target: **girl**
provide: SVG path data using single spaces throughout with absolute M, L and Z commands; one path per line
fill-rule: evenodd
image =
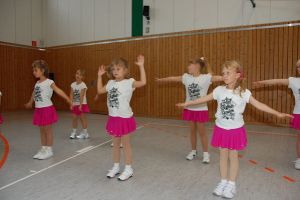
M 295 162 L 295 168 L 299 170 L 300 170 L 300 78 L 298 77 L 290 77 L 287 79 L 276 79 L 260 81 L 254 83 L 255 86 L 272 85 L 287 85 L 292 91 L 295 98 L 295 106 L 293 111 L 293 115 L 294 117 L 291 123 L 291 127 L 297 130 L 298 134 L 297 135 L 297 145 L 296 143 L 297 158 Z M 300 74 L 300 59 L 299 59 L 296 64 L 297 72 L 299 76 Z
M 89 113 L 89 108 L 87 104 L 86 94 L 87 88 L 86 84 L 83 81 L 85 75 L 85 71 L 81 69 L 77 69 L 75 77 L 76 81 L 71 84 L 71 87 L 70 98 L 72 101 L 72 124 L 73 130 L 70 136 L 70 139 L 74 139 L 76 137 L 79 139 L 85 139 L 89 138 L 89 135 L 87 131 L 87 122 L 86 118 L 85 113 Z M 78 123 L 78 119 L 79 117 L 81 122 L 83 130 L 80 134 L 81 135 L 76 135 L 77 127 Z
M 48 79 L 49 72 L 48 65 L 44 60 L 37 60 L 32 63 L 33 71 L 33 75 L 39 79 L 36 83 L 31 97 L 29 101 L 25 106 L 27 109 L 32 108 L 32 103 L 35 102 L 35 107 L 33 120 L 33 124 L 40 127 L 40 131 L 42 148 L 38 152 L 33 158 L 41 160 L 47 159 L 53 156 L 53 152 L 52 148 L 53 144 L 53 136 L 52 129 L 51 125 L 57 121 L 58 119 L 55 109 L 51 100 L 52 95 L 54 90 L 58 95 L 62 97 L 71 105 L 71 102 L 69 98 L 62 90 L 58 88 L 52 80 Z
M 184 84 L 186 91 L 186 102 L 193 100 L 206 95 L 209 87 L 213 81 L 221 81 L 223 77 L 219 76 L 212 76 L 210 72 L 211 71 L 205 58 L 201 57 L 196 59 L 189 62 L 188 68 L 188 73 L 183 74 L 182 76 L 170 77 L 165 78 L 157 79 L 158 82 L 181 82 Z M 186 106 L 183 112 L 183 120 L 189 121 L 190 129 L 190 133 L 191 151 L 186 157 L 187 160 L 192 160 L 196 157 L 197 153 L 197 149 L 196 145 L 197 141 L 197 124 L 202 146 L 203 154 L 203 158 L 202 162 L 208 164 L 210 161 L 210 157 L 208 151 L 208 140 L 207 136 L 205 132 L 205 123 L 209 121 L 209 117 L 207 104 L 206 103 L 197 105 L 190 106 Z
M 3 122 L 3 119 L 1 114 L 1 112 L 0 112 L 0 125 L 2 125 Z M 2 97 L 2 94 L 0 90 L 0 106 L 1 106 L 1 97 Z M 0 109 L 0 111 L 2 110 Z M 2 108 L 0 107 L 0 108 Z
M 118 178 L 119 180 L 123 181 L 128 179 L 133 176 L 132 161 L 132 151 L 130 143 L 130 133 L 136 130 L 136 124 L 130 104 L 131 97 L 134 90 L 143 86 L 146 84 L 146 76 L 144 68 L 144 56 L 139 55 L 135 64 L 139 66 L 141 80 L 137 81 L 132 78 L 129 78 L 129 69 L 127 61 L 121 58 L 115 59 L 112 63 L 108 68 L 108 74 L 110 79 L 107 84 L 108 85 L 103 86 L 102 81 L 102 77 L 106 72 L 104 66 L 99 67 L 98 76 L 98 93 L 103 94 L 107 92 L 107 103 L 109 114 L 109 116 L 106 127 L 107 132 L 113 137 L 113 155 L 114 165 L 112 169 L 108 171 L 107 177 L 112 178 L 120 173 L 120 148 L 121 139 L 124 146 L 125 156 L 125 162 L 126 164 L 125 169 L 122 173 Z
M 235 61 L 228 61 L 223 64 L 222 69 L 223 78 L 225 85 L 216 87 L 212 93 L 208 95 L 195 100 L 177 104 L 178 106 L 182 107 L 204 103 L 213 100 L 217 100 L 218 106 L 216 115 L 216 124 L 214 128 L 211 144 L 212 146 L 220 148 L 220 165 L 221 181 L 217 186 L 213 192 L 213 194 L 227 198 L 233 198 L 236 192 L 236 187 L 235 182 L 237 177 L 239 165 L 238 160 L 238 151 L 244 149 L 247 145 L 247 141 L 246 132 L 244 126 L 243 113 L 245 109 L 246 103 L 249 103 L 258 109 L 269 113 L 281 118 L 288 117 L 292 117 L 292 115 L 281 113 L 258 101 L 252 96 L 250 91 L 244 88 L 243 83 L 244 76 L 241 65 Z M 227 173 L 228 167 L 229 163 L 229 177 Z

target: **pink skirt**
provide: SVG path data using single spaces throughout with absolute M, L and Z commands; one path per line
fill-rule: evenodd
M 293 114 L 294 117 L 291 122 L 291 127 L 297 130 L 300 130 L 300 114 Z
M 183 120 L 197 122 L 203 122 L 201 123 L 208 122 L 209 120 L 209 115 L 207 110 L 201 111 L 194 111 L 186 109 L 184 109 L 183 112 Z
M 0 124 L 4 123 L 3 122 L 3 118 L 0 112 Z
M 33 120 L 33 124 L 37 126 L 45 126 L 50 125 L 56 122 L 57 122 L 58 118 L 56 111 L 54 106 L 52 104 L 52 106 L 40 108 L 35 108 L 34 113 Z
M 106 129 L 109 134 L 115 137 L 121 137 L 130 133 L 136 130 L 136 123 L 134 117 L 126 118 L 119 117 L 115 117 L 109 116 L 106 126 Z
M 247 145 L 247 138 L 246 131 L 244 127 L 233 129 L 228 130 L 215 126 L 213 132 L 211 143 L 211 144 L 213 147 L 224 148 L 232 150 L 243 150 Z
M 72 113 L 78 116 L 79 116 L 83 113 L 89 113 L 90 112 L 89 108 L 87 104 L 83 104 L 82 107 L 82 111 L 79 110 L 79 105 L 74 105 L 72 109 Z

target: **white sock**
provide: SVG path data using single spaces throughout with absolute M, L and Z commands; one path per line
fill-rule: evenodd
M 73 133 L 76 133 L 77 129 L 73 129 Z
M 203 152 L 203 155 L 205 155 L 209 156 L 209 153 L 207 152 Z
M 228 184 L 230 184 L 234 186 L 236 185 L 236 183 L 232 181 L 228 181 Z
M 197 152 L 197 150 L 192 150 L 192 151 L 195 155 Z
M 114 167 L 118 167 L 119 169 L 120 164 L 118 163 L 114 163 Z
M 130 165 L 125 165 L 125 170 L 130 169 L 128 170 L 132 170 L 132 166 Z
M 87 133 L 87 129 L 83 129 L 83 133 L 87 134 L 85 133 Z
M 52 152 L 52 146 L 47 146 L 46 149 L 51 152 Z
M 47 146 L 42 146 L 42 149 L 47 149 Z
M 221 183 L 227 183 L 227 180 L 225 179 L 221 179 Z

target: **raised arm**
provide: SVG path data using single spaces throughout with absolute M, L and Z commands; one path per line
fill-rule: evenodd
M 221 76 L 212 76 L 212 82 L 219 82 L 223 81 L 223 77 Z
M 271 85 L 288 85 L 289 83 L 288 79 L 272 79 L 268 80 L 264 80 L 255 82 L 252 84 L 256 87 L 258 86 Z
M 107 92 L 106 90 L 106 86 L 103 86 L 102 76 L 106 73 L 105 67 L 106 69 L 105 65 L 101 65 L 99 68 L 98 73 L 97 88 L 97 93 L 100 94 L 98 95 L 103 94 Z
M 253 105 L 253 106 L 259 110 L 269 113 L 276 116 L 280 118 L 285 118 L 285 117 L 289 118 L 293 118 L 293 116 L 289 114 L 279 112 L 260 102 L 253 97 L 251 95 L 249 103 Z
M 182 76 L 171 76 L 173 77 L 160 78 L 156 78 L 156 81 L 159 82 L 182 82 Z
M 139 66 L 140 76 L 140 81 L 134 81 L 133 83 L 133 87 L 136 88 L 142 87 L 146 85 L 146 75 L 144 67 L 144 57 L 143 55 L 140 55 L 137 57 L 137 61 L 134 63 Z
M 213 100 L 213 93 L 211 93 L 203 97 L 196 99 L 195 100 L 183 103 L 179 103 L 175 105 L 179 107 L 184 107 L 194 105 L 205 103 L 209 101 Z
M 56 93 L 61 97 L 66 100 L 67 103 L 71 105 L 72 103 L 70 99 L 65 93 L 64 91 L 57 87 L 55 83 L 53 83 L 52 82 L 51 87 L 54 91 Z

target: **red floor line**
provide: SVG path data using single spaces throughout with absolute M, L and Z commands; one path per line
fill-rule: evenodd
M 249 160 L 250 163 L 257 165 L 258 163 L 254 160 Z
M 283 176 L 284 179 L 291 183 L 297 182 L 295 180 L 287 176 Z
M 4 145 L 4 153 L 0 161 L 0 170 L 6 161 L 9 153 L 9 144 L 7 140 L 2 134 L 0 131 L 0 139 L 3 141 Z
M 269 167 L 265 167 L 264 169 L 268 172 L 274 173 L 275 171 L 275 170 Z

